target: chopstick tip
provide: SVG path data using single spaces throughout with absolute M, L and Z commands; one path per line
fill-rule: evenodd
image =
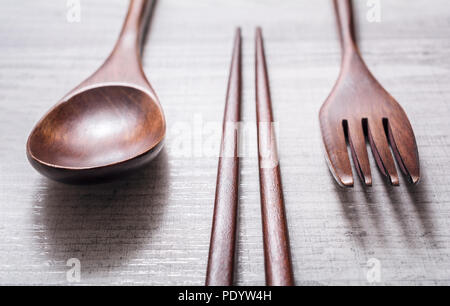
M 235 31 L 235 33 L 236 39 L 241 40 L 242 35 L 242 31 L 241 27 L 237 27 Z

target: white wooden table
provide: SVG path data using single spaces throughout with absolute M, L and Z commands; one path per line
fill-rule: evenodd
M 409 188 L 403 179 L 400 188 L 388 187 L 372 162 L 375 186 L 364 190 L 358 181 L 354 189 L 342 191 L 334 182 L 324 161 L 318 122 L 318 110 L 330 91 L 339 72 L 340 50 L 331 0 L 183 0 L 163 0 L 157 5 L 144 54 L 145 69 L 162 102 L 168 121 L 167 148 L 150 167 L 121 181 L 93 186 L 68 186 L 48 181 L 32 169 L 25 157 L 25 141 L 35 122 L 62 96 L 96 69 L 111 50 L 120 29 L 127 7 L 127 1 L 81 0 L 81 23 L 68 23 L 66 1 L 50 0 L 1 0 L 0 5 L 0 284 L 68 284 L 66 262 L 73 257 L 81 261 L 81 284 L 202 285 L 204 281 L 213 208 L 217 161 L 214 143 L 220 140 L 212 132 L 221 122 L 234 27 L 242 25 L 244 38 L 244 121 L 250 128 L 255 122 L 253 62 L 253 35 L 255 25 L 263 26 L 271 81 L 275 117 L 279 125 L 278 138 L 296 284 L 367 285 L 376 278 L 369 263 L 380 263 L 380 284 L 403 285 L 450 285 L 450 75 L 450 13 L 447 0 L 381 0 L 381 22 L 369 23 L 366 18 L 366 0 L 356 0 L 357 24 L 362 52 L 374 74 L 405 108 L 416 132 L 421 157 L 423 180 L 417 187 Z M 243 159 L 240 198 L 237 285 L 264 285 L 264 275 L 258 177 L 254 129 L 249 129 L 248 155 Z

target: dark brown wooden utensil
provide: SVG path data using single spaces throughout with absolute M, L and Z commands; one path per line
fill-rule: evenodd
M 294 285 L 289 243 L 282 188 L 280 170 L 276 145 L 276 141 L 273 126 L 273 118 L 268 75 L 263 43 L 262 30 L 257 27 L 256 34 L 256 101 L 258 136 L 259 168 L 261 203 L 264 247 L 266 280 L 266 284 L 270 286 L 290 286 Z
M 350 187 L 354 185 L 351 166 L 347 150 L 346 137 L 350 146 L 355 167 L 363 183 L 368 186 L 373 185 L 366 144 L 366 136 L 369 140 L 372 151 L 377 164 L 382 173 L 387 177 L 392 185 L 399 185 L 399 179 L 394 161 L 390 150 L 390 146 L 401 170 L 414 185 L 420 178 L 419 155 L 413 130 L 405 112 L 390 94 L 382 87 L 369 70 L 362 58 L 357 46 L 353 30 L 353 24 L 352 9 L 350 0 L 334 0 L 343 51 L 343 59 L 339 78 L 332 92 L 320 110 L 320 122 L 322 134 L 330 169 L 339 184 L 343 186 Z
M 88 182 L 121 174 L 146 164 L 158 154 L 161 150 L 166 128 L 164 114 L 156 94 L 145 76 L 141 61 L 141 48 L 146 24 L 155 1 L 139 0 L 131 0 L 127 17 L 115 48 L 104 64 L 94 74 L 68 94 L 38 122 L 27 141 L 27 154 L 30 162 L 40 173 L 52 179 L 69 183 Z
M 214 211 L 212 230 L 206 280 L 206 286 L 231 286 L 233 282 L 234 263 L 236 236 L 236 223 L 238 203 L 239 177 L 238 134 L 238 126 L 240 119 L 241 89 L 241 30 L 237 29 L 236 33 L 229 79 L 225 110 L 223 122 L 223 131 L 221 149 L 219 160 Z

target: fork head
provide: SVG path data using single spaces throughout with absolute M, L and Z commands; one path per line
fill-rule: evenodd
M 416 184 L 420 178 L 420 172 L 419 157 L 414 133 L 406 114 L 402 108 L 395 100 L 380 84 L 371 73 L 362 59 L 358 52 L 347 52 L 344 56 L 341 72 L 338 80 L 332 92 L 322 107 L 319 116 L 323 140 L 330 169 L 339 184 L 346 187 L 352 187 L 354 183 L 348 151 L 349 146 L 357 173 L 366 186 L 372 186 L 372 178 L 366 143 L 368 139 L 375 160 L 382 174 L 388 178 L 391 184 L 395 186 L 399 185 L 399 178 L 391 151 L 391 148 L 399 167 L 411 183 Z

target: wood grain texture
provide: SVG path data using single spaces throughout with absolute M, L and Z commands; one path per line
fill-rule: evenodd
M 418 151 L 415 136 L 407 115 L 400 105 L 381 85 L 367 67 L 358 48 L 354 33 L 352 6 L 352 0 L 333 0 L 335 6 L 338 27 L 343 51 L 340 75 L 331 93 L 320 110 L 320 122 L 323 140 L 330 169 L 339 184 L 346 187 L 353 187 L 354 181 L 347 146 L 349 144 L 355 168 L 362 182 L 367 186 L 372 186 L 372 177 L 367 150 L 367 142 L 370 143 L 373 155 L 379 169 L 393 186 L 399 186 L 399 179 L 398 174 L 391 151 L 393 151 L 397 164 L 410 183 L 417 184 L 420 178 L 420 167 Z
M 155 92 L 148 81 L 143 70 L 141 56 L 142 44 L 144 36 L 155 1 L 149 0 L 131 0 L 122 31 L 112 52 L 99 69 L 62 99 L 39 121 L 31 133 L 26 146 L 28 158 L 33 167 L 46 177 L 66 183 L 90 183 L 124 175 L 146 165 L 155 158 L 162 148 L 166 130 L 164 114 Z
M 127 1 L 82 0 L 81 23 L 68 23 L 66 2 L 55 0 L 2 0 L 0 6 L 0 284 L 66 284 L 67 260 L 74 257 L 81 259 L 81 284 L 203 285 L 204 281 L 212 219 L 225 85 L 227 81 L 234 28 L 239 24 L 243 31 L 243 97 L 242 120 L 255 128 L 254 63 L 254 27 L 260 25 L 264 30 L 275 118 L 280 121 L 277 136 L 293 266 L 297 284 L 350 285 L 367 285 L 368 259 L 375 258 L 381 262 L 382 284 L 401 285 L 450 285 L 450 121 L 450 17 L 447 0 L 381 0 L 381 23 L 369 23 L 365 17 L 368 9 L 365 1 L 357 1 L 355 16 L 359 46 L 368 66 L 381 83 L 404 107 L 414 128 L 421 158 L 422 180 L 416 187 L 409 187 L 400 175 L 400 187 L 393 188 L 386 184 L 370 157 L 374 187 L 366 191 L 357 179 L 353 190 L 343 190 L 336 185 L 326 165 L 317 113 L 339 75 L 341 51 L 333 5 L 330 0 L 257 0 L 164 0 L 158 2 L 143 54 L 144 69 L 163 105 L 168 125 L 167 146 L 156 162 L 127 180 L 93 186 L 74 187 L 51 182 L 37 174 L 27 162 L 24 148 L 28 134 L 47 109 L 100 65 L 114 46 L 126 13 Z M 241 158 L 240 206 L 238 219 L 236 285 L 265 285 L 256 143 L 250 143 L 251 155 Z M 180 154 L 178 138 L 181 129 L 193 131 L 198 121 L 217 124 L 216 146 L 209 150 Z M 250 128 L 248 139 L 256 140 L 256 131 Z
M 255 88 L 258 143 L 258 160 L 260 187 L 261 205 L 261 210 L 263 233 L 266 284 L 269 286 L 294 286 L 294 280 L 291 259 L 288 230 L 287 226 L 283 192 L 275 131 L 269 80 L 262 33 L 262 29 L 258 27 L 255 32 Z
M 237 28 L 234 43 L 224 114 L 221 145 L 217 177 L 215 201 L 210 246 L 205 284 L 208 286 L 229 286 L 233 285 L 234 278 L 235 256 L 238 204 L 239 194 L 239 125 L 241 117 L 240 113 L 242 96 L 242 57 L 241 30 Z

